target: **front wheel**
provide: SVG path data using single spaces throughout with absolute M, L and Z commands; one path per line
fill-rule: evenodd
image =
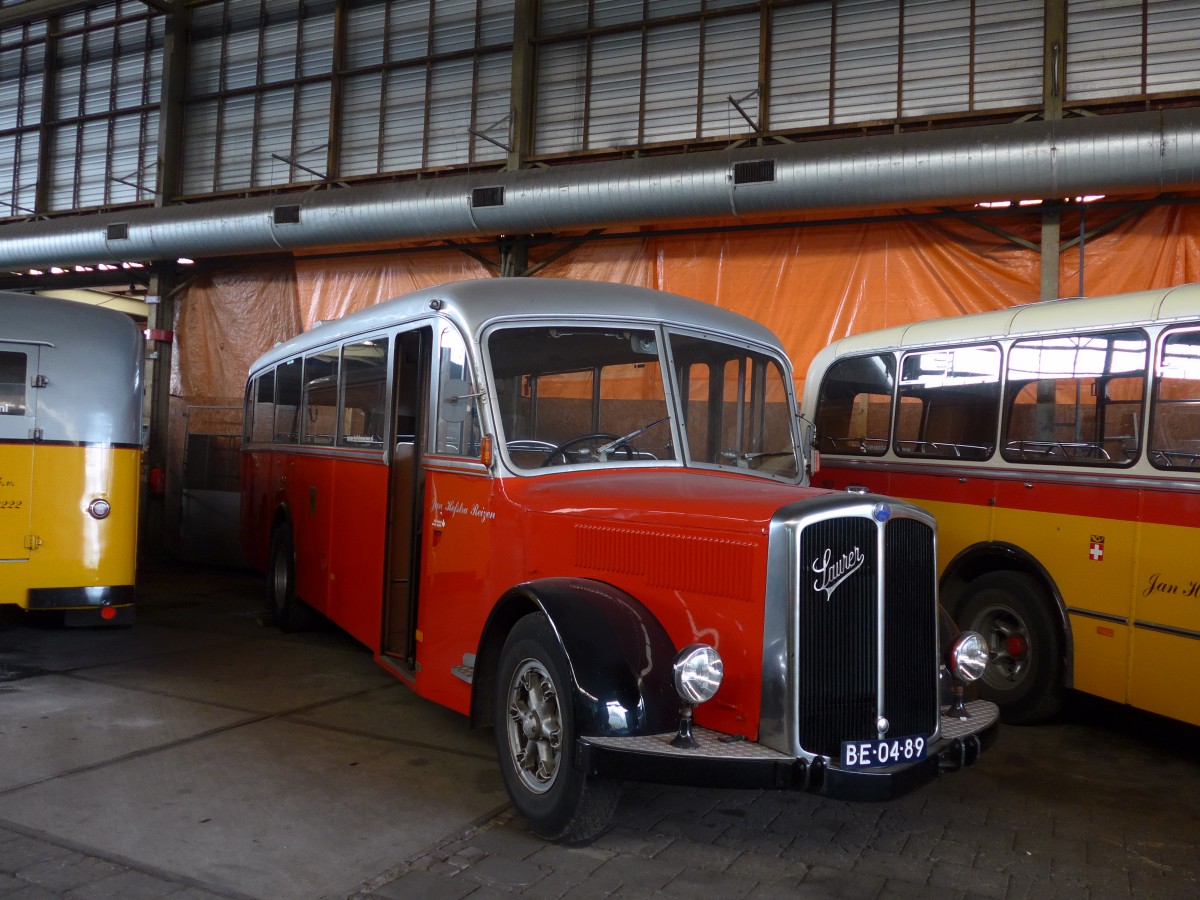
M 1024 573 L 1005 571 L 982 575 L 967 586 L 958 621 L 959 627 L 980 632 L 989 647 L 990 660 L 979 686 L 979 697 L 995 702 L 1000 708 L 1003 721 L 1013 724 L 1033 724 L 1052 718 L 1061 708 L 1064 697 L 1063 680 L 1060 675 L 1061 645 L 1059 630 L 1051 613 L 1050 600 L 1038 582 Z
M 503 646 L 496 680 L 495 737 L 503 780 L 514 806 L 536 834 L 548 840 L 576 843 L 593 839 L 606 828 L 615 809 L 620 784 L 589 776 L 574 766 L 577 740 L 569 663 L 544 613 L 531 613 L 517 622 Z

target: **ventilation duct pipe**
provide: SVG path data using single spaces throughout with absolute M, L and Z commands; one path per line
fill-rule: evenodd
M 398 242 L 561 231 L 812 210 L 944 205 L 1025 198 L 1059 198 L 1098 193 L 1160 192 L 1195 187 L 1200 181 L 1200 109 L 1171 110 L 809 142 L 417 180 L 408 182 L 180 205 L 0 226 L 0 267 L 10 269 L 134 260 L 156 260 Z

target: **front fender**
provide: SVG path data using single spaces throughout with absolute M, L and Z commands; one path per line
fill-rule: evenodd
M 579 736 L 630 736 L 674 731 L 678 726 L 680 701 L 673 688 L 672 665 L 677 650 L 661 624 L 638 600 L 621 590 L 603 582 L 570 577 L 541 579 L 520 584 L 508 591 L 496 609 L 534 605 L 547 616 L 567 658 L 574 683 L 574 713 Z

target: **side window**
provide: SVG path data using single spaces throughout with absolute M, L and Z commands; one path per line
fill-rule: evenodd
M 273 432 L 274 443 L 296 444 L 299 439 L 299 426 L 298 415 L 300 403 L 302 380 L 302 363 L 300 357 L 278 365 L 275 372 L 276 384 Z
M 889 353 L 845 358 L 830 366 L 821 384 L 815 416 L 817 449 L 824 453 L 877 456 L 885 453 L 890 441 L 890 422 L 896 370 L 895 358 Z
M 302 428 L 301 442 L 306 444 L 333 445 L 336 436 L 339 356 L 339 348 L 333 348 L 306 357 L 304 364 L 304 380 Z
M 1157 468 L 1200 470 L 1200 329 L 1173 332 L 1163 339 L 1158 358 L 1150 434 L 1149 461 Z
M 1001 455 L 1012 462 L 1117 466 L 1132 465 L 1141 451 L 1148 341 L 1140 330 L 1102 334 L 1052 337 L 1015 342 L 1009 353 L 1006 421 Z
M 248 440 L 252 442 L 270 442 L 272 438 L 274 407 L 275 374 L 273 370 L 260 375 L 251 383 L 246 409 Z
M 440 341 L 438 397 L 438 413 L 434 452 L 444 454 L 477 457 L 480 451 L 481 432 L 477 392 L 464 341 L 456 329 L 448 326 L 443 329 Z
M 1001 353 L 996 345 L 983 345 L 933 350 L 907 354 L 902 360 L 895 448 L 897 455 L 944 459 L 981 460 L 989 458 L 994 451 L 999 409 Z
M 342 406 L 341 426 L 338 438 L 338 445 L 378 448 L 383 446 L 386 418 L 386 384 L 388 357 L 388 343 L 385 337 L 346 344 L 343 350 L 341 374 Z
M 28 383 L 27 358 L 25 353 L 0 350 L 0 415 L 25 416 L 27 407 L 26 398 L 26 387 Z

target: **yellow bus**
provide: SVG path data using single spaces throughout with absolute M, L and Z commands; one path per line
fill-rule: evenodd
M 1099 298 L 1051 301 L 974 315 L 921 322 L 843 338 L 818 353 L 808 372 L 803 409 L 815 424 L 819 466 L 813 485 L 879 492 L 911 499 L 933 512 L 938 522 L 938 563 L 942 599 L 960 625 L 985 635 L 993 662 L 980 683 L 981 695 L 998 703 L 1009 722 L 1036 722 L 1055 714 L 1069 688 L 1200 725 L 1200 473 L 1200 284 Z
M 143 336 L 132 320 L 121 313 L 63 300 L 0 292 L 0 604 L 12 604 L 26 611 L 48 611 L 61 614 L 66 625 L 129 624 L 133 621 L 140 463 Z

